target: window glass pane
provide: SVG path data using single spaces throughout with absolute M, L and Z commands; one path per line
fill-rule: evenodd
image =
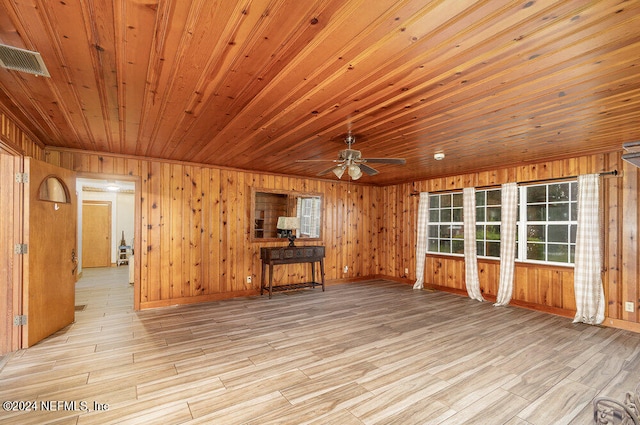
M 452 253 L 464 254 L 464 241 L 458 239 L 454 239 L 452 242 Z
M 453 214 L 452 221 L 455 222 L 463 222 L 463 209 L 461 208 L 454 208 L 453 210 Z
M 558 183 L 556 184 L 549 184 L 548 189 L 549 202 L 569 201 L 569 183 Z
M 439 211 L 437 210 L 430 210 L 429 213 L 429 222 L 439 222 Z
M 527 240 L 534 242 L 545 242 L 545 225 L 527 225 Z
M 476 245 L 477 253 L 478 256 L 484 256 L 484 242 L 482 241 L 477 241 Z
M 429 239 L 428 244 L 428 251 L 433 252 L 438 252 L 438 240 L 436 239 Z
M 545 260 L 545 245 L 537 243 L 527 243 L 527 259 L 543 261 Z
M 497 190 L 488 190 L 487 193 L 487 205 L 500 205 L 501 203 L 501 190 L 499 189 Z
M 460 225 L 453 225 L 451 231 L 452 237 L 455 238 L 461 238 L 461 240 L 464 236 L 464 226 Z
M 476 205 L 477 207 L 486 205 L 485 204 L 485 197 L 486 191 L 477 191 L 476 194 Z
M 450 240 L 440 240 L 440 250 L 438 251 L 445 253 L 450 253 L 451 251 L 451 244 Z
M 439 195 L 433 195 L 429 196 L 429 207 L 432 208 L 439 208 Z
M 482 225 L 476 225 L 476 240 L 484 240 L 485 238 L 484 226 Z
M 572 202 L 570 206 L 571 212 L 571 221 L 577 221 L 577 202 Z
M 498 223 L 501 219 L 501 208 L 499 207 L 487 207 L 487 221 L 491 221 L 493 222 L 498 221 Z
M 562 262 L 567 263 L 568 261 L 568 245 L 552 244 L 548 244 L 548 261 L 558 262 Z
M 546 205 L 527 205 L 527 221 L 546 221 Z
M 546 202 L 546 184 L 541 186 L 531 186 L 527 187 L 527 203 L 535 203 Z
M 476 208 L 476 222 L 481 222 L 485 221 L 485 211 L 484 207 L 479 207 L 481 208 Z
M 441 208 L 446 207 L 450 207 L 451 205 L 451 194 L 442 194 L 440 200 L 440 206 Z
M 487 251 L 486 255 L 488 256 L 495 257 L 500 257 L 500 243 L 498 242 L 487 242 L 486 245 Z
M 576 242 L 577 226 L 578 225 L 571 225 L 570 228 L 570 240 L 568 240 L 572 243 L 574 243 Z
M 489 240 L 500 240 L 500 225 L 487 225 L 486 228 L 486 239 Z
M 570 248 L 570 263 L 575 263 L 575 245 L 571 245 Z
M 570 185 L 571 193 L 570 200 L 573 201 L 577 201 L 578 189 L 577 182 L 572 182 Z
M 549 216 L 548 221 L 569 221 L 570 218 L 569 213 L 569 203 L 560 203 L 556 204 L 549 204 Z
M 439 228 L 439 234 L 440 238 L 450 238 L 451 236 L 451 226 L 449 225 L 440 225 Z
M 451 209 L 444 209 L 440 211 L 440 222 L 451 222 Z
M 567 225 L 548 225 L 548 233 L 547 240 L 550 242 L 563 242 L 568 243 L 569 234 L 569 230 Z
M 463 205 L 463 194 L 461 193 L 455 193 L 451 196 L 453 197 L 453 201 L 452 205 L 455 207 L 462 207 Z
M 438 234 L 438 225 L 429 225 L 428 227 L 429 231 L 428 236 L 431 238 L 437 238 Z

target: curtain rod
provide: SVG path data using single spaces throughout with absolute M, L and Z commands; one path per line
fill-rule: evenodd
M 520 185 L 525 184 L 531 184 L 545 182 L 563 181 L 564 180 L 577 178 L 579 176 L 566 176 L 564 177 L 541 179 L 517 182 L 516 183 Z M 607 172 L 598 173 L 598 176 L 618 176 L 619 172 L 614 169 L 614 170 Z M 475 189 L 483 189 L 495 187 L 499 187 L 496 185 L 490 185 L 486 186 L 479 186 Z M 431 193 L 438 193 L 450 191 L 456 189 L 443 189 L 438 191 L 428 192 Z M 410 193 L 410 196 L 419 196 L 420 192 L 415 191 Z

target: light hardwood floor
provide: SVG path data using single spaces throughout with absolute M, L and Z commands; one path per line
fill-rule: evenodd
M 623 401 L 625 392 L 635 389 L 640 379 L 640 335 L 625 331 L 571 323 L 569 319 L 513 307 L 501 308 L 446 293 L 413 290 L 411 286 L 380 280 L 328 286 L 325 293 L 318 289 L 246 298 L 136 312 L 132 310 L 133 290 L 127 282 L 126 268 L 88 269 L 78 284 L 76 304 L 87 306 L 76 314 L 76 323 L 29 349 L 14 353 L 0 372 L 0 400 L 78 402 L 77 411 L 65 410 L 62 403 L 59 411 L 0 412 L 1 424 L 107 424 L 111 423 L 170 424 L 512 424 L 593 424 L 591 400 L 599 394 Z M 81 401 L 92 411 L 95 403 L 108 406 L 108 410 L 83 412 Z

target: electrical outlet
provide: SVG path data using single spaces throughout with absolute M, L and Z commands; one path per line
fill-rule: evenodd
M 343 269 L 343 273 L 348 273 L 348 266 L 345 265 Z
M 407 268 L 404 269 L 404 270 L 406 276 L 409 272 L 409 269 Z
M 633 302 L 625 302 L 625 311 L 628 312 L 634 312 L 634 307 L 635 307 Z
M 251 284 L 252 282 L 252 278 L 251 276 L 247 276 L 246 279 L 246 283 Z

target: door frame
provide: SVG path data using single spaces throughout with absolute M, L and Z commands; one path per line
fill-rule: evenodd
M 12 167 L 6 173 L 2 173 L 3 179 L 0 184 L 10 186 L 11 197 L 10 204 L 3 202 L 0 213 L 12 218 L 8 220 L 3 220 L 0 224 L 7 236 L 8 245 L 0 248 L 5 251 L 6 257 L 3 261 L 7 261 L 7 271 L 0 277 L 3 281 L 0 286 L 6 291 L 1 301 L 0 311 L 4 320 L 0 325 L 5 335 L 0 343 L 0 356 L 13 352 L 22 348 L 23 335 L 22 328 L 13 324 L 13 318 L 23 314 L 23 255 L 14 252 L 13 244 L 24 243 L 23 234 L 24 212 L 23 200 L 24 196 L 24 185 L 15 181 L 15 173 L 24 173 L 24 155 L 20 152 L 0 140 L 0 152 L 12 158 Z
M 134 242 L 133 246 L 134 252 L 137 257 L 134 261 L 134 293 L 133 306 L 135 311 L 139 311 L 141 302 L 141 292 L 140 288 L 141 282 L 141 262 L 139 258 L 141 255 L 141 225 L 142 221 L 141 216 L 141 176 L 114 174 L 83 172 L 76 172 L 76 179 L 80 178 L 102 180 L 118 180 L 122 181 L 133 182 L 135 187 L 134 202 Z M 79 232 L 78 237 L 79 241 L 83 236 Z

